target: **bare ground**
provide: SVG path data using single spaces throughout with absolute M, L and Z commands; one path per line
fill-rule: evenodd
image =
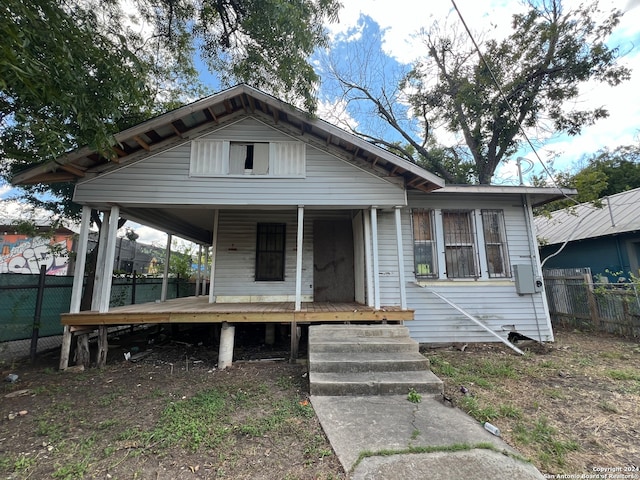
M 35 364 L 0 365 L 2 378 L 16 372 L 19 381 L 0 384 L 0 474 L 3 478 L 194 479 L 341 479 L 346 477 L 307 400 L 306 366 L 286 363 L 287 345 L 272 350 L 239 338 L 235 365 L 225 371 L 215 369 L 216 351 L 199 332 L 195 340 L 155 339 L 148 355 L 134 363 L 124 360 L 123 353 L 147 350 L 150 338 L 128 337 L 113 340 L 108 367 L 73 373 L 56 371 L 57 352 Z M 424 350 L 437 374 L 446 382 L 446 403 L 457 405 L 480 420 L 488 419 L 500 428 L 504 439 L 530 459 L 543 473 L 592 474 L 600 468 L 615 468 L 632 478 L 640 478 L 640 349 L 639 343 L 601 334 L 559 331 L 553 345 L 522 344 L 528 354 L 521 358 L 501 344 L 480 344 Z
M 555 342 L 543 346 L 533 342 L 523 342 L 522 347 L 527 353 L 522 358 L 502 344 L 474 344 L 427 350 L 426 355 L 431 359 L 434 372 L 445 381 L 446 398 L 481 421 L 487 420 L 499 427 L 505 440 L 527 457 L 545 474 L 593 474 L 604 471 L 630 476 L 621 478 L 640 478 L 640 346 L 637 342 L 603 334 L 573 331 L 557 331 Z
M 18 382 L 0 384 L 0 477 L 20 479 L 64 478 L 133 479 L 344 479 L 344 473 L 321 428 L 307 397 L 306 366 L 279 360 L 287 355 L 286 351 L 253 346 L 238 348 L 235 356 L 254 360 L 240 360 L 224 371 L 216 370 L 216 349 L 195 342 L 169 341 L 153 345 L 149 355 L 134 363 L 124 360 L 123 351 L 144 352 L 146 336 L 143 340 L 130 338 L 114 339 L 122 345 L 110 350 L 110 363 L 103 369 L 89 369 L 82 372 L 57 372 L 55 356 L 34 366 L 26 364 L 2 367 L 2 379 L 10 372 L 19 374 Z

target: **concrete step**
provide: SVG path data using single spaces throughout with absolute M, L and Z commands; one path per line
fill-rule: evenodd
M 351 351 L 346 353 L 322 352 L 313 352 L 309 353 L 309 368 L 310 372 L 326 373 L 333 372 L 391 372 L 412 371 L 429 370 L 429 360 L 417 352 L 396 352 L 392 353 L 384 352 L 355 352 Z
M 313 341 L 324 339 L 338 339 L 347 337 L 352 338 L 356 337 L 361 338 L 381 337 L 386 338 L 401 338 L 410 337 L 408 330 L 405 326 L 399 325 L 375 325 L 326 324 L 314 326 L 309 333 L 309 339 Z
M 363 352 L 380 353 L 385 352 L 389 353 L 412 352 L 417 352 L 419 349 L 419 344 L 409 337 L 349 337 L 343 336 L 333 339 L 324 337 L 322 338 L 311 338 L 310 334 L 308 349 L 309 353 L 356 353 Z
M 432 395 L 443 394 L 443 382 L 427 369 L 423 371 L 387 372 L 326 373 L 310 372 L 309 377 L 311 395 L 337 396 L 350 395 L 406 395 L 412 389 L 421 394 Z

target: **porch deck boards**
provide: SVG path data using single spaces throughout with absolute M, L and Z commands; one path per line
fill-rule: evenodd
M 109 312 L 101 313 L 92 311 L 73 314 L 62 314 L 61 319 L 63 325 L 78 326 L 147 324 L 158 323 L 286 323 L 295 322 L 300 323 L 323 322 L 366 321 L 373 322 L 414 320 L 414 310 L 404 310 L 396 306 L 384 306 L 378 310 L 358 303 L 306 302 L 302 303 L 300 311 L 295 311 L 295 304 L 291 302 L 209 303 L 207 296 L 174 299 L 163 302 L 155 302 L 111 308 Z

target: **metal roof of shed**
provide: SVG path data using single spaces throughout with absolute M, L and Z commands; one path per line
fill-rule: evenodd
M 563 243 L 568 240 L 573 241 L 624 233 L 640 230 L 640 188 L 631 190 L 603 198 L 601 209 L 588 202 L 553 212 L 550 217 L 539 216 L 534 219 L 538 237 L 548 245 Z

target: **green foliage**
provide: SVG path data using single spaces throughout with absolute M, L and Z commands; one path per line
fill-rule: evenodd
M 314 86 L 319 79 L 307 59 L 316 47 L 326 44 L 325 20 L 337 20 L 338 0 L 300 1 L 271 0 L 228 2 L 197 2 L 193 0 L 135 0 L 135 13 L 125 12 L 118 1 L 53 0 L 49 2 L 6 0 L 0 8 L 0 34 L 3 39 L 0 49 L 0 155 L 4 159 L 0 174 L 7 182 L 18 172 L 86 145 L 108 158 L 113 155 L 114 133 L 172 109 L 205 93 L 192 62 L 197 49 L 212 70 L 219 74 L 223 85 L 244 81 L 279 95 L 295 104 L 301 102 L 312 112 L 315 104 Z M 25 199 L 36 205 L 69 216 L 79 216 L 79 207 L 71 203 L 73 186 L 65 177 L 58 183 L 25 186 Z M 43 200 L 43 194 L 53 194 L 54 200 Z
M 408 393 L 407 400 L 413 403 L 420 403 L 422 399 L 422 396 L 418 393 L 417 393 L 415 389 L 411 388 Z
M 553 202 L 536 211 L 536 214 L 543 214 L 574 205 L 575 203 L 592 202 L 597 208 L 602 206 L 601 198 L 640 187 L 640 145 L 620 146 L 613 150 L 603 149 L 580 161 L 581 166 L 576 171 L 552 172 L 554 183 L 562 187 L 575 188 L 579 192 L 573 200 L 566 199 Z M 547 182 L 545 177 L 534 177 L 534 184 L 542 185 Z

